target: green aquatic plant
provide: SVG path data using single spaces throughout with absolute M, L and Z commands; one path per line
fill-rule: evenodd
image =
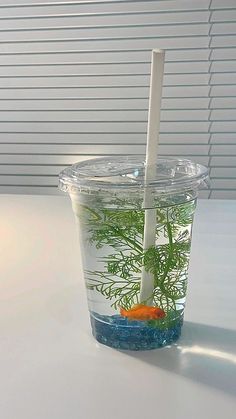
M 98 259 L 103 265 L 103 270 L 86 271 L 86 281 L 88 289 L 98 292 L 111 302 L 111 306 L 117 309 L 121 306 L 128 309 L 139 302 L 140 282 L 142 266 L 154 276 L 154 288 L 152 298 L 154 305 L 158 306 L 164 310 L 166 314 L 165 324 L 173 321 L 173 313 L 179 313 L 183 308 L 183 301 L 186 295 L 187 273 L 189 259 L 191 239 L 189 225 L 191 225 L 196 202 L 192 201 L 188 203 L 156 210 L 156 244 L 144 252 L 142 247 L 144 226 L 144 211 L 140 209 L 123 210 L 102 208 L 95 209 L 80 205 L 80 219 L 84 226 L 89 244 L 101 250 L 105 245 L 111 252 L 107 255 Z

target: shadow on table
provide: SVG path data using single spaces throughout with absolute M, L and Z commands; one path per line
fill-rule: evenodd
M 134 352 L 126 353 L 149 364 L 159 368 L 167 370 L 193 380 L 215 388 L 231 395 L 236 395 L 236 355 L 234 354 L 236 345 L 236 332 L 221 328 L 199 324 L 188 322 L 185 321 L 181 337 L 177 343 L 170 347 L 144 352 Z

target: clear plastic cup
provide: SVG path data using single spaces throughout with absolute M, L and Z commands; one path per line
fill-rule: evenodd
M 101 343 L 117 349 L 140 350 L 153 349 L 169 345 L 180 337 L 183 321 L 188 275 L 192 226 L 199 186 L 207 184 L 208 169 L 189 160 L 173 159 L 158 159 L 155 179 L 145 183 L 145 156 L 112 157 L 93 159 L 72 165 L 60 173 L 59 186 L 61 190 L 69 193 L 79 232 L 84 274 L 93 336 Z M 144 220 L 145 210 L 154 210 L 156 220 L 152 227 L 155 231 L 155 245 L 143 251 Z M 141 302 L 140 291 L 146 285 L 141 280 L 143 268 L 151 276 L 153 284 L 148 300 Z M 144 207 L 144 196 L 145 188 L 150 197 L 148 206 Z

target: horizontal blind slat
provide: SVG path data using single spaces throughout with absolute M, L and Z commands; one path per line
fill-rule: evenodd
M 56 127 L 54 122 L 5 122 L 1 122 L 1 132 L 69 132 L 75 132 L 80 133 L 89 132 L 130 132 L 146 132 L 147 124 L 146 122 L 99 122 L 90 123 L 88 128 L 88 122 L 71 122 L 69 123 L 57 121 Z M 177 132 L 182 133 L 186 132 L 190 133 L 195 132 L 208 132 L 210 122 L 202 121 L 201 123 L 197 122 L 161 122 L 160 128 L 160 132 Z
M 45 76 L 61 76 L 68 75 L 66 76 L 93 75 L 105 75 L 140 74 L 150 74 L 150 68 L 151 64 L 148 62 L 136 62 L 132 62 L 100 63 L 98 64 L 94 63 L 86 64 L 88 63 L 74 64 L 41 65 L 33 64 L 29 66 L 20 65 L 22 66 L 14 65 L 10 66 L 4 65 L 0 66 L 0 76 L 9 77 L 18 77 L 22 76 L 26 77 Z M 178 74 L 182 75 L 185 73 L 195 74 L 196 73 L 207 73 L 209 69 L 209 62 L 202 61 L 193 63 L 189 62 L 165 63 L 165 76 L 172 74 Z M 234 61 L 231 67 L 234 68 Z
M 55 28 L 51 29 L 25 30 L 24 29 L 12 31 L 6 30 L 5 31 L 0 29 L 0 43 L 20 43 L 18 42 L 32 43 L 59 42 L 72 39 L 89 38 L 116 38 L 121 36 L 123 37 L 149 37 L 147 36 L 158 37 L 183 36 L 208 35 L 209 28 L 207 23 L 200 23 L 196 25 L 194 24 L 162 25 L 155 24 L 125 25 L 121 26 L 113 25 L 112 27 L 108 25 L 97 27 L 90 26 L 74 28 Z
M 224 143 L 228 144 L 232 144 L 236 143 L 236 133 L 227 133 L 223 132 L 225 133 L 212 133 L 211 138 L 211 144 L 224 144 Z
M 225 167 L 230 166 L 236 167 L 236 156 L 213 156 L 211 159 L 211 167 L 221 167 L 221 166 Z
M 211 29 L 211 35 L 222 35 L 235 34 L 236 32 L 236 27 L 235 22 L 228 22 L 226 23 L 213 23 Z
M 164 11 L 171 12 L 177 11 L 178 12 L 184 10 L 203 10 L 208 8 L 209 1 L 200 0 L 196 3 L 191 3 L 186 0 L 171 0 L 167 3 L 162 1 L 150 1 L 146 1 L 100 2 L 63 2 L 52 2 L 48 5 L 40 5 L 40 1 L 34 7 L 30 4 L 24 7 L 19 6 L 12 8 L 1 8 L 1 18 L 6 17 L 8 18 L 33 16 L 38 15 L 42 16 L 76 14 L 93 14 L 97 13 L 101 14 L 122 12 L 121 13 L 129 12 L 128 13 L 134 12 L 145 13 L 155 11 L 160 13 Z
M 219 121 L 226 120 L 224 121 L 230 120 L 228 121 L 236 120 L 236 109 L 223 109 L 219 110 L 213 109 L 211 113 L 211 118 L 209 118 L 213 121 Z
M 214 168 L 213 166 L 210 171 L 210 175 L 211 179 L 216 178 L 236 178 L 236 166 L 234 169 L 233 167 L 229 168 L 225 167 L 221 168 L 220 167 Z
M 178 13 L 163 13 L 153 12 L 142 14 L 144 13 L 133 13 L 111 14 L 77 15 L 63 16 L 65 15 L 58 16 L 38 17 L 37 15 L 32 18 L 32 17 L 17 19 L 1 19 L 1 30 L 12 29 L 27 29 L 31 28 L 33 29 L 65 27 L 67 26 L 71 27 L 78 26 L 87 26 L 91 25 L 96 26 L 102 26 L 106 24 L 113 25 L 127 25 L 150 24 L 172 24 L 189 22 L 187 23 L 201 23 L 208 22 L 208 10 L 202 11 L 194 11 L 194 14 L 190 11 L 182 11 Z
M 236 45 L 236 37 L 233 35 L 226 36 L 224 35 L 218 35 L 220 36 L 215 36 L 212 38 L 211 47 L 214 48 L 219 48 L 224 47 L 228 48 L 231 47 L 235 47 Z
M 58 99 L 15 99 L 9 100 L 0 98 L 0 110 L 6 110 L 10 112 L 18 110 L 20 111 L 61 110 L 69 111 L 74 110 L 112 110 L 114 111 L 128 109 L 133 110 L 135 109 L 148 110 L 148 98 L 142 99 L 143 98 L 134 99 L 126 97 L 128 98 L 112 99 L 114 98 L 106 99 L 102 98 L 96 99 L 92 98 L 88 99 L 78 99 L 74 98 L 68 99 L 64 98 Z M 210 99 L 208 97 L 204 98 L 188 98 L 167 98 L 162 100 L 162 110 L 188 110 L 192 109 L 197 110 L 204 110 L 208 107 Z M 228 103 L 226 99 L 226 102 L 219 103 L 219 107 L 224 108 Z
M 211 78 L 211 85 L 228 85 L 226 84 L 232 85 L 236 83 L 236 73 L 220 73 L 218 74 L 213 74 Z
M 236 98 L 234 97 L 229 97 L 225 96 L 227 97 L 213 97 L 211 101 L 211 109 L 216 109 L 214 110 L 220 109 L 235 108 L 236 106 Z
M 20 175 L 1 175 L 0 173 L 0 185 L 19 185 L 24 186 L 22 185 L 29 186 L 37 185 L 46 186 L 53 186 L 57 187 L 58 183 L 58 176 L 52 176 L 26 175 L 28 176 Z
M 117 75 L 81 76 L 59 77 L 39 77 L 31 78 L 33 77 L 20 78 L 16 77 L 8 78 L 0 78 L 0 88 L 8 89 L 23 88 L 64 88 L 82 87 L 80 88 L 90 87 L 97 88 L 101 87 L 130 86 L 149 86 L 150 79 L 149 75 L 131 75 Z M 165 75 L 163 82 L 163 86 L 173 86 L 175 87 L 179 85 L 184 86 L 199 85 L 208 85 L 209 75 L 207 74 L 197 74 L 189 74 L 185 75 L 181 74 L 173 75 Z
M 212 188 L 215 189 L 231 189 L 236 190 L 236 179 L 212 179 Z
M 148 117 L 148 110 L 121 110 L 114 112 L 113 110 L 99 111 L 85 111 L 79 110 L 77 111 L 39 111 L 35 112 L 27 111 L 0 111 L 0 122 L 12 121 L 13 122 L 24 122 L 36 121 L 42 122 L 46 121 L 60 122 L 88 122 L 92 123 L 95 121 L 101 121 L 105 122 L 116 121 L 120 122 L 131 121 L 147 121 Z M 174 110 L 172 111 L 162 111 L 161 116 L 161 121 L 195 121 L 193 120 L 202 121 L 208 121 L 208 113 L 203 110 L 187 110 L 181 111 Z
M 2 164 L 0 168 L 0 175 L 25 175 L 23 176 L 30 175 L 31 175 L 52 176 L 50 175 L 58 176 L 61 170 L 62 170 L 66 168 L 66 166 L 60 165 L 48 166 L 50 165 L 26 165 L 22 164 L 16 165 L 6 164 Z
M 25 43 L 13 44 L 0 44 L 0 54 L 3 55 L 35 54 L 52 53 L 59 53 L 64 51 L 68 53 L 68 51 L 75 52 L 78 50 L 82 51 L 86 51 L 95 49 L 102 50 L 104 49 L 104 42 L 107 49 L 117 50 L 126 49 L 151 49 L 158 46 L 164 49 L 170 49 L 207 48 L 208 44 L 208 36 L 190 36 L 185 38 L 179 37 L 171 38 L 160 38 L 158 45 L 155 37 L 151 38 L 137 38 L 97 39 L 68 41 L 68 42 L 61 41 L 56 43 L 54 42 L 26 44 Z
M 36 185 L 32 186 L 30 185 L 26 186 L 12 185 L 0 185 L 0 193 L 3 194 L 21 194 L 28 195 L 26 194 L 33 195 L 58 195 L 62 196 L 62 192 L 59 191 L 58 187 L 51 187 Z
M 42 6 L 47 7 L 49 3 L 51 7 L 55 7 L 58 5 L 56 4 L 63 5 L 74 5 L 74 3 L 79 4 L 88 4 L 92 5 L 97 4 L 107 4 L 111 3 L 113 4 L 125 2 L 131 3 L 134 2 L 145 1 L 143 0 L 61 0 L 57 1 L 47 0 L 19 0 L 16 4 L 16 0 L 0 0 L 0 7 L 3 8 L 8 8 L 12 9 L 18 7 L 34 7 L 34 8 L 39 6 L 42 7 Z M 155 0 L 148 0 L 151 1 L 157 1 Z M 157 0 L 160 1 L 166 1 L 164 0 Z
M 223 73 L 236 72 L 236 60 L 232 61 L 230 60 L 226 60 L 224 61 L 212 61 L 211 69 L 211 73 Z
M 8 55 L 0 55 L 0 65 L 24 65 L 39 64 L 82 63 L 87 62 L 87 63 L 121 61 L 145 61 L 150 62 L 150 49 L 134 50 L 133 48 L 130 50 L 105 50 L 104 48 L 101 50 L 97 50 L 86 51 L 78 50 L 73 52 L 65 50 L 55 53 L 51 53 Z M 197 49 L 169 50 L 166 51 L 166 62 L 201 61 L 208 61 L 209 53 L 208 49 L 196 48 Z M 151 46 L 157 46 L 156 43 Z M 228 59 L 234 58 L 233 56 Z
M 216 10 L 212 12 L 211 18 L 211 22 L 225 22 L 230 21 L 228 22 L 236 21 L 236 10 L 232 9 L 234 10 L 229 9 L 231 10 Z
M 65 98 L 122 98 L 126 97 L 131 98 L 148 98 L 149 92 L 148 86 L 144 87 L 131 86 L 123 87 L 119 86 L 115 87 L 93 87 L 89 88 L 85 87 L 77 88 L 46 88 L 10 89 L 2 89 L 0 92 L 1 99 L 39 99 L 41 98 L 46 99 L 51 98 L 56 99 Z M 206 86 L 179 86 L 163 87 L 163 98 L 173 98 L 196 97 L 203 98 L 208 96 L 210 88 Z M 222 90 L 217 86 L 219 90 L 219 96 L 226 96 L 225 92 L 225 88 Z M 232 86 L 228 90 L 233 94 Z
M 212 0 L 211 5 L 211 9 L 217 9 L 234 8 L 235 6 L 235 0 L 224 0 L 224 2 L 221 1 L 223 0 Z
M 43 134 L 34 132 L 26 133 L 13 132 L 9 133 L 3 132 L 5 133 L 0 133 L 0 143 L 9 143 L 41 144 L 45 143 L 52 144 L 58 144 L 62 143 L 67 144 L 112 144 L 110 143 L 119 144 L 145 144 L 146 140 L 146 133 L 139 132 L 123 133 L 121 134 L 116 132 L 114 133 L 85 133 L 81 134 L 73 133 L 43 133 Z M 178 133 L 174 132 L 172 133 L 160 133 L 160 143 L 167 144 L 208 144 L 210 133 Z
M 236 191 L 226 190 L 213 190 L 211 194 L 211 198 L 214 199 L 236 199 Z
M 213 121 L 211 127 L 211 132 L 218 132 L 222 133 L 227 132 L 236 132 L 236 121 L 220 121 L 222 122 Z
M 233 96 L 233 98 L 236 94 L 236 86 L 234 85 L 218 85 L 212 87 L 211 92 L 212 97 L 222 97 Z
M 217 61 L 226 60 L 235 60 L 236 48 L 232 47 L 233 48 L 218 48 L 212 49 L 211 58 L 212 61 L 217 60 Z
M 211 148 L 211 155 L 226 156 L 231 156 L 235 155 L 236 157 L 236 144 L 234 145 L 212 145 Z
M 122 149 L 119 145 L 114 144 L 106 145 L 93 145 L 93 147 L 89 144 L 80 145 L 50 144 L 10 144 L 0 144 L 0 153 L 3 158 L 3 154 L 24 154 L 26 157 L 31 154 L 62 155 L 74 155 L 86 154 L 84 155 L 95 154 L 103 155 L 110 154 L 133 154 L 133 145 L 122 145 Z M 185 155 L 191 154 L 194 155 L 208 155 L 209 145 L 186 145 L 182 146 L 168 145 L 160 145 L 159 152 L 166 155 L 174 154 Z M 135 150 L 137 154 L 145 154 L 145 144 L 142 145 L 136 145 Z

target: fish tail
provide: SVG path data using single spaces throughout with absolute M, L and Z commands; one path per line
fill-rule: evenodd
M 120 307 L 120 315 L 124 317 L 127 317 L 127 310 L 126 310 L 122 307 Z

